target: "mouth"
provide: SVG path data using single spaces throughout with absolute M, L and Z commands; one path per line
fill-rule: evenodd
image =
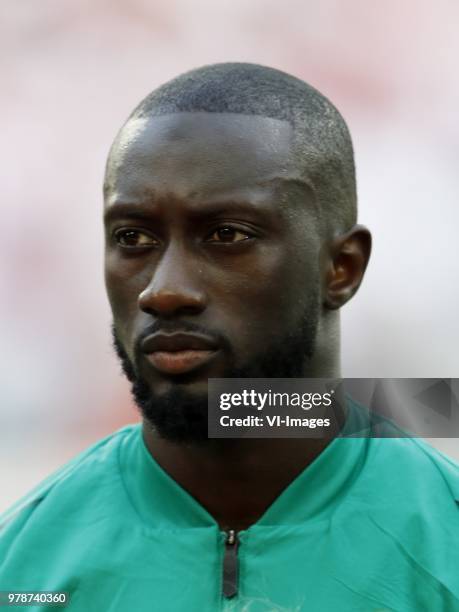
M 212 339 L 205 336 L 192 334 L 180 333 L 169 334 L 157 333 L 146 338 L 143 342 L 141 348 L 147 359 L 153 366 L 158 371 L 164 374 L 173 375 L 178 375 L 187 373 L 195 370 L 205 365 L 214 358 L 218 351 L 218 348 Z
M 150 362 L 159 372 L 167 374 L 184 374 L 196 369 L 208 363 L 215 355 L 216 351 L 204 350 L 197 350 L 190 349 L 172 352 L 170 351 L 156 351 L 146 356 Z

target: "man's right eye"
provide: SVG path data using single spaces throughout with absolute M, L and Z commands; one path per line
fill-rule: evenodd
M 127 248 L 138 248 L 152 246 L 156 246 L 159 242 L 150 235 L 142 231 L 134 229 L 120 229 L 115 232 L 114 235 L 115 240 L 119 246 Z

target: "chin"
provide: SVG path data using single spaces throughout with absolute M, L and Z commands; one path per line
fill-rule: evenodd
M 207 381 L 202 392 L 197 389 L 191 389 L 185 384 L 177 384 L 171 385 L 160 394 L 156 389 L 154 393 L 137 385 L 133 384 L 133 396 L 141 412 L 143 418 L 157 433 L 162 438 L 178 443 L 203 443 L 208 440 L 208 420 Z
M 166 396 L 179 393 L 183 397 L 189 397 L 191 400 L 198 397 L 203 398 L 207 401 L 208 386 L 208 377 L 200 376 L 189 374 L 183 375 L 167 376 L 156 377 L 152 380 L 147 378 L 143 379 L 148 382 L 151 395 L 160 400 Z

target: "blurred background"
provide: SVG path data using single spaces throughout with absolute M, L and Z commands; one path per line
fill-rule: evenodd
M 221 61 L 247 61 L 269 65 L 296 75 L 318 88 L 336 104 L 349 124 L 355 145 L 361 222 L 373 229 L 374 251 L 365 281 L 356 298 L 343 311 L 343 375 L 353 377 L 458 377 L 459 332 L 458 162 L 459 146 L 459 81 L 457 77 L 459 5 L 455 0 L 386 0 L 383 4 L 361 0 L 323 0 L 319 2 L 263 0 L 40 0 L 2 0 L 0 7 L 0 56 L 1 76 L 0 123 L 0 193 L 2 229 L 0 244 L 1 288 L 0 511 L 58 466 L 95 440 L 138 418 L 111 347 L 109 328 L 111 317 L 103 285 L 102 182 L 105 157 L 116 132 L 138 101 L 159 84 L 190 68 Z M 437 444 L 459 458 L 458 440 L 435 440 Z

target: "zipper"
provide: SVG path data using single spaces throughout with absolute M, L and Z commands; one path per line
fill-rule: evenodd
M 222 591 L 224 597 L 231 598 L 237 595 L 238 591 L 238 555 L 237 557 L 239 543 L 238 532 L 231 529 L 226 532 L 225 546 L 223 562 L 223 568 Z

